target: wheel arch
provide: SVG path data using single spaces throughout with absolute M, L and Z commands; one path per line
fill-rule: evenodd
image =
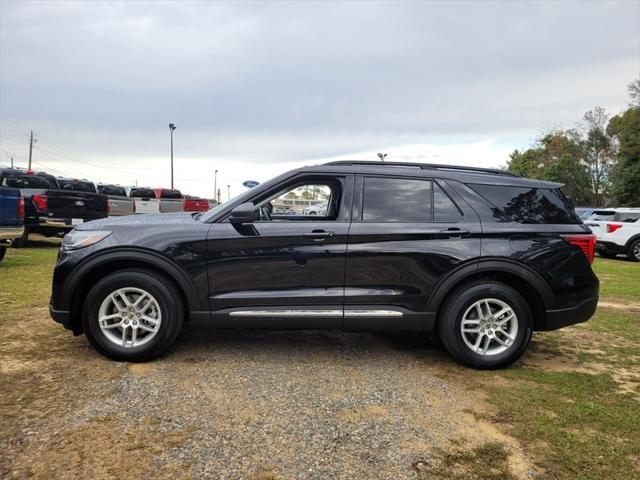
M 61 299 L 66 299 L 67 304 L 61 307 L 69 310 L 72 328 L 75 335 L 82 333 L 82 329 L 80 320 L 83 301 L 89 291 L 98 280 L 109 274 L 119 270 L 135 268 L 150 270 L 163 275 L 175 285 L 180 295 L 187 317 L 191 311 L 209 310 L 201 308 L 199 298 L 195 287 L 186 274 L 174 263 L 157 253 L 141 249 L 113 249 L 91 257 L 77 267 L 66 281 Z
M 638 240 L 640 240 L 640 233 L 634 235 L 626 242 L 625 246 L 625 250 L 629 250 L 629 249 L 633 244 L 635 242 Z
M 437 323 L 441 308 L 448 295 L 457 287 L 466 282 L 483 279 L 498 281 L 506 284 L 517 290 L 525 299 L 529 305 L 533 314 L 534 328 L 544 325 L 546 318 L 546 311 L 555 308 L 556 304 L 554 295 L 546 281 L 530 267 L 509 259 L 500 259 L 491 258 L 480 260 L 471 264 L 466 264 L 451 272 L 436 285 L 427 303 L 427 311 L 436 313 L 436 321 Z

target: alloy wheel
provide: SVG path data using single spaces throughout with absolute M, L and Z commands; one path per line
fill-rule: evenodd
M 138 347 L 147 343 L 156 335 L 159 330 L 162 319 L 161 311 L 157 300 L 148 292 L 140 288 L 126 287 L 114 291 L 106 296 L 99 308 L 98 317 L 98 322 L 103 335 L 110 341 L 119 346 L 127 348 Z
M 503 301 L 495 298 L 487 298 L 476 301 L 464 313 L 461 324 L 461 332 L 463 340 L 467 347 L 475 353 L 484 356 L 498 355 L 508 350 L 515 342 L 518 332 L 518 320 L 513 308 Z

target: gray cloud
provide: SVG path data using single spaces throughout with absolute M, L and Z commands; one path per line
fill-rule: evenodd
M 177 122 L 181 153 L 186 157 L 203 158 L 227 155 L 276 162 L 321 158 L 393 145 L 486 139 L 499 142 L 532 137 L 538 129 L 549 124 L 571 124 L 596 103 L 617 112 L 626 102 L 626 84 L 640 73 L 640 2 L 234 2 L 20 2 L 6 0 L 0 3 L 0 133 L 5 146 L 15 147 L 11 129 L 38 128 L 81 156 L 108 155 L 131 159 L 166 155 L 167 122 Z

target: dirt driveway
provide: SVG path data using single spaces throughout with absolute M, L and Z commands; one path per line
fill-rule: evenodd
M 488 469 L 499 478 L 509 473 L 525 478 L 530 467 L 517 444 L 489 424 L 475 419 L 473 412 L 483 407 L 481 400 L 445 379 L 453 363 L 434 343 L 413 334 L 408 336 L 311 332 L 211 332 L 187 328 L 170 355 L 149 364 L 112 363 L 95 353 L 82 337 L 75 338 L 49 319 L 44 305 L 24 311 L 4 326 L 0 348 L 4 398 L 0 423 L 1 474 L 9 478 L 126 478 L 134 473 L 137 478 L 228 478 L 283 479 L 296 478 L 401 479 L 432 478 L 447 451 L 483 448 L 485 455 L 495 448 L 496 463 Z

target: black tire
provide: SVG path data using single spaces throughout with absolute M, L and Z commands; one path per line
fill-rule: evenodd
M 629 260 L 637 262 L 640 262 L 640 239 L 638 239 L 631 243 L 627 252 L 627 256 Z
M 6 247 L 0 247 L 0 262 L 5 257 L 6 251 Z
M 27 241 L 28 241 L 29 231 L 27 227 L 24 227 L 24 230 L 22 236 L 12 241 L 12 247 L 16 248 L 20 248 L 24 247 Z
M 83 330 L 92 346 L 99 352 L 111 359 L 119 361 L 140 362 L 148 361 L 158 357 L 167 351 L 178 337 L 183 327 L 184 315 L 184 308 L 180 293 L 169 279 L 153 271 L 134 269 L 127 269 L 118 271 L 108 275 L 102 279 L 91 289 L 86 298 L 83 306 L 82 321 Z M 115 290 L 128 287 L 139 288 L 144 290 L 153 296 L 157 302 L 162 316 L 162 320 L 156 334 L 148 343 L 135 347 L 117 345 L 107 338 L 102 331 L 98 322 L 98 312 L 103 301 Z
M 457 362 L 476 369 L 494 369 L 506 367 L 519 359 L 526 349 L 532 336 L 532 315 L 531 310 L 527 302 L 518 291 L 500 282 L 489 280 L 480 280 L 466 283 L 456 288 L 447 298 L 442 306 L 438 320 L 438 332 L 441 340 L 446 349 Z M 484 299 L 496 299 L 508 305 L 515 312 L 518 329 L 513 342 L 506 351 L 492 355 L 482 355 L 473 351 L 465 342 L 462 335 L 461 325 L 464 314 L 475 302 Z

